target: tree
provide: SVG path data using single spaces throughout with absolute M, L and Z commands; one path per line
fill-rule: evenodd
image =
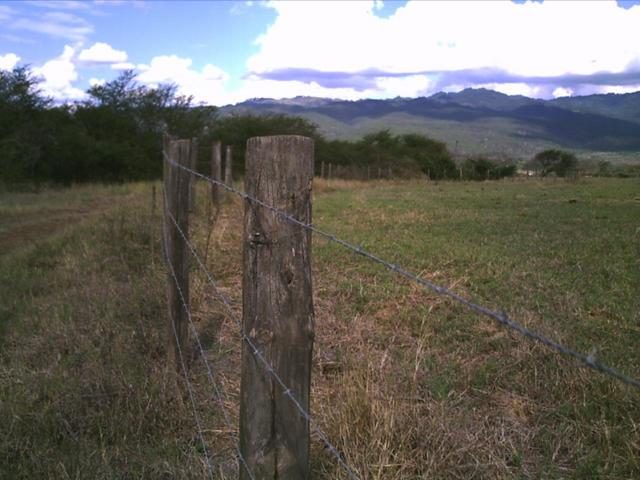
M 405 134 L 400 137 L 402 148 L 402 155 L 406 157 L 411 158 L 416 162 L 421 170 L 432 179 L 436 180 L 445 179 L 453 179 L 458 177 L 456 166 L 447 148 L 445 143 L 434 140 L 419 134 Z
M 88 91 L 89 99 L 78 107 L 75 116 L 90 136 L 96 140 L 93 156 L 97 168 L 106 179 L 113 181 L 154 178 L 161 174 L 162 166 L 161 158 L 162 140 L 162 133 L 166 131 L 183 138 L 202 136 L 206 127 L 210 128 L 215 118 L 215 107 L 195 107 L 191 105 L 192 98 L 178 95 L 176 85 L 162 85 L 152 88 L 140 84 L 136 81 L 135 72 L 128 70 L 112 81 L 91 87 Z
M 234 115 L 216 119 L 205 139 L 209 144 L 215 140 L 219 140 L 225 145 L 233 145 L 233 170 L 239 172 L 244 172 L 244 163 L 246 143 L 249 138 L 257 136 L 278 135 L 301 135 L 313 138 L 318 142 L 321 138 L 317 131 L 316 125 L 303 118 L 288 116 L 280 114 L 258 115 L 248 114 Z
M 575 171 L 578 161 L 576 157 L 573 153 L 555 149 L 549 149 L 538 153 L 534 158 L 534 162 L 541 166 L 541 176 L 546 176 L 554 172 L 558 176 L 563 177 L 567 176 L 570 172 Z
M 38 83 L 36 78 L 30 71 L 28 67 L 18 66 L 11 70 L 0 70 L 0 180 L 7 182 L 23 182 L 37 174 L 42 157 L 41 146 L 44 138 L 46 138 L 44 115 L 45 109 L 51 105 L 51 100 L 43 95 L 37 87 Z

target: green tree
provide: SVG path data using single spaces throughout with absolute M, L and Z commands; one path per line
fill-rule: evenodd
M 205 138 L 208 144 L 214 141 L 221 141 L 223 145 L 231 145 L 233 149 L 233 168 L 235 172 L 244 172 L 244 164 L 246 143 L 249 138 L 257 136 L 280 135 L 299 135 L 311 137 L 317 141 L 321 139 L 314 124 L 302 118 L 277 114 L 263 115 L 244 114 L 240 115 L 233 115 L 217 119 L 213 124 L 208 134 Z
M 546 176 L 554 172 L 557 176 L 564 177 L 570 173 L 575 171 L 579 161 L 573 153 L 561 150 L 553 149 L 549 149 L 538 153 L 534 158 L 534 162 L 540 166 L 540 172 L 541 176 Z
M 104 180 L 117 181 L 159 177 L 162 170 L 161 153 L 163 132 L 167 131 L 179 137 L 188 138 L 201 136 L 213 124 L 216 109 L 212 107 L 195 107 L 191 105 L 192 98 L 178 95 L 175 85 L 163 85 L 153 88 L 138 84 L 133 71 L 125 71 L 115 79 L 102 85 L 94 86 L 87 91 L 89 99 L 78 107 L 75 116 L 89 136 L 95 140 L 92 156 L 95 169 Z
M 51 100 L 44 96 L 38 88 L 37 78 L 31 73 L 28 67 L 18 66 L 11 70 L 0 70 L 0 180 L 7 182 L 23 182 L 36 176 L 42 160 L 41 144 L 46 136 L 43 111 L 51 105 Z

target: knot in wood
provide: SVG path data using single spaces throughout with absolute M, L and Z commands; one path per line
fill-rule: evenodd
M 270 241 L 259 232 L 255 232 L 249 236 L 249 241 L 251 244 L 258 245 L 267 245 L 271 243 Z

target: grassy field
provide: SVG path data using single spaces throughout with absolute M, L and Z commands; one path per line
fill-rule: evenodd
M 313 250 L 316 317 L 312 413 L 362 479 L 640 479 L 640 393 L 566 359 L 336 246 L 316 237 Z M 160 257 L 160 213 L 152 210 L 149 183 L 119 187 L 83 187 L 66 191 L 0 195 L 0 478 L 110 479 L 203 478 L 206 471 L 188 397 L 175 384 L 164 363 L 167 334 L 164 268 Z M 315 182 L 314 222 L 319 226 L 493 309 L 504 309 L 514 320 L 586 354 L 596 347 L 600 360 L 638 378 L 640 371 L 640 182 L 621 179 L 582 179 L 572 183 L 551 179 L 471 183 Z M 206 281 L 193 265 L 192 304 L 196 323 L 235 424 L 239 383 L 239 344 L 236 326 L 210 294 Z M 235 200 L 226 205 L 210 237 L 205 205 L 205 185 L 200 185 L 200 204 L 192 222 L 192 238 L 239 315 L 242 204 Z M 226 427 L 201 363 L 193 357 L 190 370 L 217 478 L 235 478 L 233 433 Z M 315 437 L 312 444 L 313 478 L 334 479 L 345 476 Z

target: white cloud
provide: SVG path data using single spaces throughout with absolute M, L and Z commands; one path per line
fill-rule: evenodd
M 91 63 L 125 63 L 128 57 L 125 51 L 115 49 L 109 44 L 102 42 L 98 42 L 93 44 L 90 48 L 82 50 L 78 56 L 79 61 Z
M 573 90 L 569 88 L 559 87 L 558 87 L 553 90 L 552 95 L 555 98 L 564 97 L 573 95 Z
M 89 85 L 92 87 L 97 86 L 101 86 L 105 84 L 107 80 L 103 79 L 91 78 L 89 81 Z
M 227 73 L 212 64 L 206 64 L 200 71 L 191 68 L 192 60 L 187 58 L 182 58 L 175 55 L 154 56 L 149 65 L 137 65 L 141 72 L 137 78 L 140 82 L 152 86 L 156 86 L 163 83 L 173 83 L 177 85 L 178 94 L 192 96 L 196 103 L 219 104 L 224 95 L 224 86 L 229 77 Z
M 16 30 L 24 30 L 41 34 L 57 38 L 61 38 L 74 41 L 81 41 L 94 31 L 93 26 L 84 19 L 76 15 L 65 12 L 48 12 L 36 18 L 29 18 L 25 17 L 16 19 L 15 21 L 9 24 L 10 28 Z
M 115 63 L 110 66 L 114 70 L 129 70 L 137 68 L 135 67 L 137 66 L 132 63 L 128 62 L 118 62 L 120 63 Z
M 377 84 L 376 96 L 394 96 L 413 89 L 398 79 L 425 77 L 431 89 L 446 89 L 449 84 L 460 83 L 465 71 L 485 72 L 486 78 L 473 80 L 474 85 L 493 84 L 505 92 L 526 94 L 538 87 L 537 95 L 550 95 L 557 86 L 531 87 L 526 77 L 544 78 L 571 75 L 591 75 L 600 72 L 622 73 L 640 59 L 640 6 L 624 9 L 612 1 L 561 2 L 547 1 L 543 3 L 418 1 L 412 0 L 388 18 L 377 17 L 378 2 L 368 1 L 341 2 L 338 8 L 331 1 L 268 2 L 278 15 L 276 21 L 256 41 L 259 51 L 247 60 L 248 71 L 266 79 L 296 81 L 296 70 L 332 73 L 369 72 L 367 82 Z M 330 76 L 305 79 L 310 88 L 313 81 L 329 87 Z M 456 74 L 457 78 L 448 80 L 448 74 Z
M 44 94 L 50 96 L 58 101 L 79 100 L 86 96 L 83 91 L 73 86 L 73 83 L 78 80 L 78 74 L 73 59 L 76 50 L 73 47 L 66 45 L 61 55 L 54 59 L 47 61 L 43 66 L 34 68 L 34 73 L 42 78 L 40 85 Z
M 597 93 L 613 93 L 618 94 L 631 93 L 640 91 L 640 83 L 632 85 L 626 85 L 606 86 L 598 88 Z
M 20 57 L 13 53 L 9 53 L 4 55 L 0 55 L 0 70 L 12 70 L 17 64 L 20 60 Z

